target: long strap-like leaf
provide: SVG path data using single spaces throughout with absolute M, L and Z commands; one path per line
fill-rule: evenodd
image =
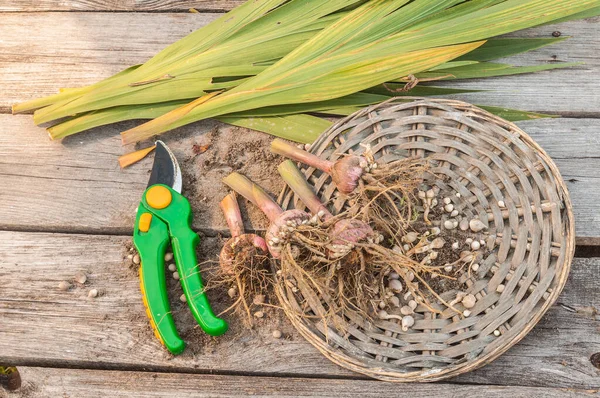
M 359 0 L 332 0 L 325 2 L 318 0 L 294 0 L 265 15 L 264 10 L 271 9 L 275 3 L 263 2 L 262 15 L 256 11 L 232 20 L 246 23 L 238 29 L 238 25 L 232 25 L 233 32 L 220 34 L 220 41 L 213 38 L 207 42 L 205 38 L 192 50 L 179 54 L 171 59 L 159 54 L 160 62 L 149 61 L 153 66 L 142 65 L 134 74 L 112 81 L 110 85 L 104 85 L 79 97 L 70 96 L 66 101 L 57 103 L 36 112 L 35 121 L 40 124 L 75 114 L 108 107 L 148 102 L 143 99 L 161 83 L 165 83 L 166 95 L 162 100 L 167 101 L 182 98 L 172 94 L 177 93 L 179 80 L 187 79 L 189 75 L 216 68 L 225 68 L 238 65 L 253 64 L 282 57 L 307 40 L 325 26 L 340 18 L 331 14 L 352 4 Z M 208 26 L 224 24 L 221 18 Z M 160 78 L 166 75 L 170 76 L 169 80 L 161 82 Z M 187 42 L 192 39 L 185 37 L 182 41 Z M 148 84 L 138 84 L 141 82 L 155 82 Z M 131 87 L 131 83 L 136 83 L 135 87 Z M 278 24 L 280 18 L 284 23 Z M 205 31 L 206 27 L 199 31 Z M 203 89 L 197 88 L 197 92 Z
M 155 120 L 123 133 L 123 143 L 131 143 L 197 120 L 259 107 L 307 101 L 321 101 L 349 94 L 367 88 L 369 80 L 374 85 L 385 81 L 390 73 L 404 74 L 418 72 L 454 58 L 445 53 L 448 49 L 456 50 L 460 47 L 442 47 L 483 39 L 516 30 L 537 25 L 591 8 L 600 4 L 600 0 L 581 0 L 575 3 L 559 0 L 509 0 L 478 9 L 470 13 L 447 14 L 447 19 L 434 24 L 426 23 L 413 25 L 408 29 L 381 39 L 377 38 L 359 48 L 355 48 L 348 44 L 352 38 L 360 37 L 368 20 L 373 24 L 382 24 L 381 13 L 402 12 L 404 8 L 392 8 L 404 4 L 403 0 L 395 1 L 373 0 L 360 7 L 326 29 L 254 78 L 200 106 L 187 105 Z M 438 61 L 424 67 L 425 62 L 420 62 L 424 54 Z M 412 65 L 404 64 L 408 51 L 412 57 Z M 402 66 L 395 68 L 391 67 L 390 62 L 395 62 Z M 443 55 L 435 59 L 436 52 Z M 460 48 L 464 53 L 470 49 Z
M 194 121 L 246 110 L 289 103 L 322 101 L 347 95 L 386 81 L 395 76 L 421 71 L 455 58 L 479 46 L 483 42 L 478 42 L 421 51 L 366 60 L 358 64 L 349 61 L 326 73 L 309 76 L 297 76 L 296 82 L 285 80 L 287 84 L 276 85 L 271 81 L 269 87 L 260 87 L 239 91 L 240 86 L 230 92 L 224 93 L 201 105 L 191 103 L 168 113 L 154 120 L 123 133 L 123 143 L 127 144 L 135 142 Z M 328 66 L 324 65 L 320 70 L 326 70 Z

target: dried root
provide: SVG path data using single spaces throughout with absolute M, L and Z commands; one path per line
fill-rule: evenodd
M 348 213 L 342 213 L 333 219 L 314 225 L 301 225 L 292 232 L 282 247 L 281 268 L 281 275 L 292 292 L 299 292 L 306 299 L 310 290 L 317 292 L 321 300 L 310 304 L 311 310 L 329 324 L 333 323 L 338 329 L 345 318 L 354 318 L 358 315 L 365 319 L 374 320 L 377 315 L 379 303 L 400 291 L 391 291 L 387 283 L 390 272 L 396 272 L 402 281 L 400 288 L 404 285 L 416 301 L 434 312 L 439 312 L 431 303 L 432 298 L 441 299 L 429 286 L 422 275 L 440 272 L 440 267 L 432 266 L 414 259 L 401 251 L 396 251 L 382 245 L 384 236 L 375 236 L 360 242 L 348 242 L 341 244 L 331 236 L 331 226 L 342 217 L 348 217 Z
M 266 248 L 252 243 L 253 234 L 246 234 L 239 237 L 243 239 L 230 239 L 225 245 L 221 255 L 221 265 L 216 269 L 216 273 L 209 288 L 227 287 L 229 295 L 235 300 L 233 304 L 220 313 L 234 313 L 242 318 L 247 327 L 251 327 L 253 323 L 252 308 L 256 297 L 265 297 L 272 289 L 273 281 L 269 266 L 270 260 Z M 227 262 L 223 261 L 223 255 L 227 255 Z
M 372 321 L 397 317 L 402 320 L 402 328 L 408 328 L 415 319 L 409 315 L 418 307 L 436 313 L 442 312 L 439 302 L 451 308 L 428 283 L 435 278 L 456 279 L 444 270 L 445 266 L 432 265 L 445 241 L 438 236 L 440 228 L 433 228 L 422 235 L 408 231 L 422 215 L 424 224 L 429 225 L 426 212 L 433 207 L 433 197 L 417 197 L 417 190 L 428 170 L 428 164 L 421 159 L 406 159 L 379 166 L 366 150 L 358 180 L 358 185 L 348 197 L 346 210 L 334 216 L 320 201 L 301 173 L 291 161 L 283 162 L 278 169 L 286 182 L 314 214 L 298 222 L 273 223 L 269 230 L 268 242 L 271 253 L 276 252 L 280 267 L 278 274 L 287 290 L 299 300 L 300 316 L 321 318 L 325 324 L 347 331 L 348 322 Z M 278 217 L 268 217 L 273 221 L 282 214 L 283 210 L 268 212 L 276 205 L 264 206 L 267 197 L 253 184 L 252 189 L 248 188 L 245 196 L 268 214 L 272 213 Z M 402 300 L 405 319 L 400 315 L 388 313 L 382 309 L 392 305 L 400 310 Z M 250 311 L 243 297 L 247 288 L 239 285 L 240 300 L 250 319 Z M 241 180 L 229 185 L 242 191 Z M 416 202 L 422 202 L 422 212 L 416 210 Z M 238 268 L 244 270 L 243 261 Z
M 417 216 L 413 205 L 416 201 L 414 193 L 428 168 L 427 164 L 421 159 L 408 158 L 389 163 L 378 167 L 377 163 L 372 162 L 357 189 L 349 198 L 350 207 L 349 214 L 370 224 L 374 229 L 383 233 L 386 239 L 391 245 L 401 245 L 400 239 L 406 232 L 411 222 L 415 220 Z

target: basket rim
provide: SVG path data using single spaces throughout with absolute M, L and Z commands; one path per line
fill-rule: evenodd
M 463 101 L 446 99 L 405 96 L 390 99 L 380 103 L 363 108 L 335 123 L 318 137 L 311 146 L 311 153 L 320 147 L 331 132 L 341 127 L 348 122 L 366 115 L 371 112 L 398 104 L 420 103 L 424 106 L 436 104 L 472 111 L 474 116 L 482 116 L 502 126 L 517 131 L 521 139 L 536 152 L 546 162 L 550 172 L 555 178 L 557 192 L 564 203 L 563 231 L 565 232 L 565 254 L 561 268 L 561 272 L 555 274 L 556 286 L 540 308 L 536 310 L 531 318 L 518 333 L 504 344 L 484 355 L 473 360 L 469 360 L 444 367 L 407 372 L 394 372 L 387 369 L 371 367 L 344 353 L 341 349 L 333 348 L 323 339 L 289 311 L 285 311 L 287 316 L 298 331 L 329 360 L 347 369 L 381 380 L 393 382 L 433 382 L 456 376 L 479 368 L 493 361 L 519 342 L 533 329 L 556 301 L 564 288 L 571 268 L 575 250 L 575 228 L 573 208 L 569 192 L 565 182 L 555 162 L 539 144 L 517 125 L 475 105 Z M 284 308 L 287 303 L 285 285 L 277 278 L 276 293 Z M 281 203 L 286 194 L 287 188 L 285 186 L 278 198 Z

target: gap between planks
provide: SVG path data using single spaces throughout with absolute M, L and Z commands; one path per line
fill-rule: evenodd
M 103 13 L 116 14 L 195 14 L 196 12 L 192 12 L 188 9 L 175 9 L 153 10 L 146 10 L 144 9 L 138 10 L 69 10 L 53 9 L 43 10 L 25 11 L 17 10 L 13 11 L 9 10 L 2 10 L 0 7 L 0 16 L 3 14 L 31 14 L 54 13 L 59 14 L 82 13 L 82 14 L 89 13 L 99 14 Z M 223 14 L 231 10 L 215 8 L 213 9 L 207 8 L 203 9 L 195 8 L 198 14 Z
M 246 0 L 162 0 L 160 1 L 150 0 L 35 0 L 4 0 L 0 6 L 0 12 L 12 13 L 17 12 L 25 12 L 29 13 L 38 12 L 139 12 L 164 13 L 189 12 L 189 8 L 193 8 L 199 12 L 223 12 L 228 11 L 237 6 L 243 4 Z
M 23 383 L 22 392 L 5 396 L 9 397 L 20 396 L 30 398 L 41 398 L 63 396 L 80 396 L 122 398 L 151 397 L 177 398 L 196 397 L 230 397 L 249 396 L 274 397 L 341 397 L 372 398 L 384 396 L 405 397 L 419 396 L 424 398 L 444 396 L 483 396 L 491 398 L 524 398 L 587 397 L 598 392 L 597 390 L 585 390 L 572 388 L 562 389 L 543 387 L 532 387 L 481 385 L 476 386 L 450 383 L 420 384 L 416 383 L 400 385 L 375 381 L 357 380 L 320 380 L 297 378 L 278 378 L 208 375 L 200 377 L 178 374 L 51 369 L 47 368 L 25 367 L 20 370 Z
M 171 367 L 167 366 L 138 364 L 134 365 L 123 365 L 110 363 L 91 361 L 65 361 L 61 362 L 39 358 L 27 360 L 9 358 L 3 358 L 0 356 L 1 361 L 0 366 L 14 366 L 18 368 L 27 367 L 35 367 L 53 369 L 127 372 L 152 373 L 164 373 L 186 375 L 211 375 L 241 377 L 282 378 L 295 377 L 293 378 L 332 380 L 364 380 L 373 381 L 374 379 L 361 374 L 348 372 L 340 374 L 317 374 L 293 372 L 288 373 L 282 372 L 271 372 L 251 371 L 219 370 L 184 367 Z M 456 384 L 473 385 L 482 385 L 475 382 L 471 383 L 467 381 Z
M 126 236 L 130 237 L 133 233 L 133 229 L 118 229 L 106 231 L 92 231 L 72 229 L 63 230 L 50 228 L 46 230 L 39 227 L 35 228 L 19 227 L 15 227 L 11 229 L 0 228 L 0 231 L 9 232 L 40 233 L 48 233 L 99 236 L 110 236 L 121 237 Z M 596 239 L 580 238 L 576 238 L 576 243 L 575 258 L 593 258 L 600 257 L 600 246 Z M 226 230 L 202 229 L 191 228 L 202 238 L 231 237 L 230 231 Z M 265 229 L 245 229 L 245 233 L 264 234 Z
M 528 111 L 536 113 L 544 113 L 550 115 L 557 116 L 562 118 L 577 119 L 600 119 L 600 112 L 587 112 L 565 111 L 549 111 L 532 109 L 528 110 Z M 12 115 L 12 111 L 10 107 L 6 106 L 0 105 L 0 114 Z M 23 115 L 33 115 L 33 111 L 25 112 L 19 114 Z

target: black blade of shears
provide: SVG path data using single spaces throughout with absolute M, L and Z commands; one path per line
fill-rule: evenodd
M 181 174 L 178 163 L 174 155 L 168 147 L 161 141 L 156 141 L 156 147 L 154 161 L 150 177 L 148 183 L 148 187 L 157 184 L 163 184 L 169 186 L 181 194 L 181 187 L 182 183 L 181 178 Z

